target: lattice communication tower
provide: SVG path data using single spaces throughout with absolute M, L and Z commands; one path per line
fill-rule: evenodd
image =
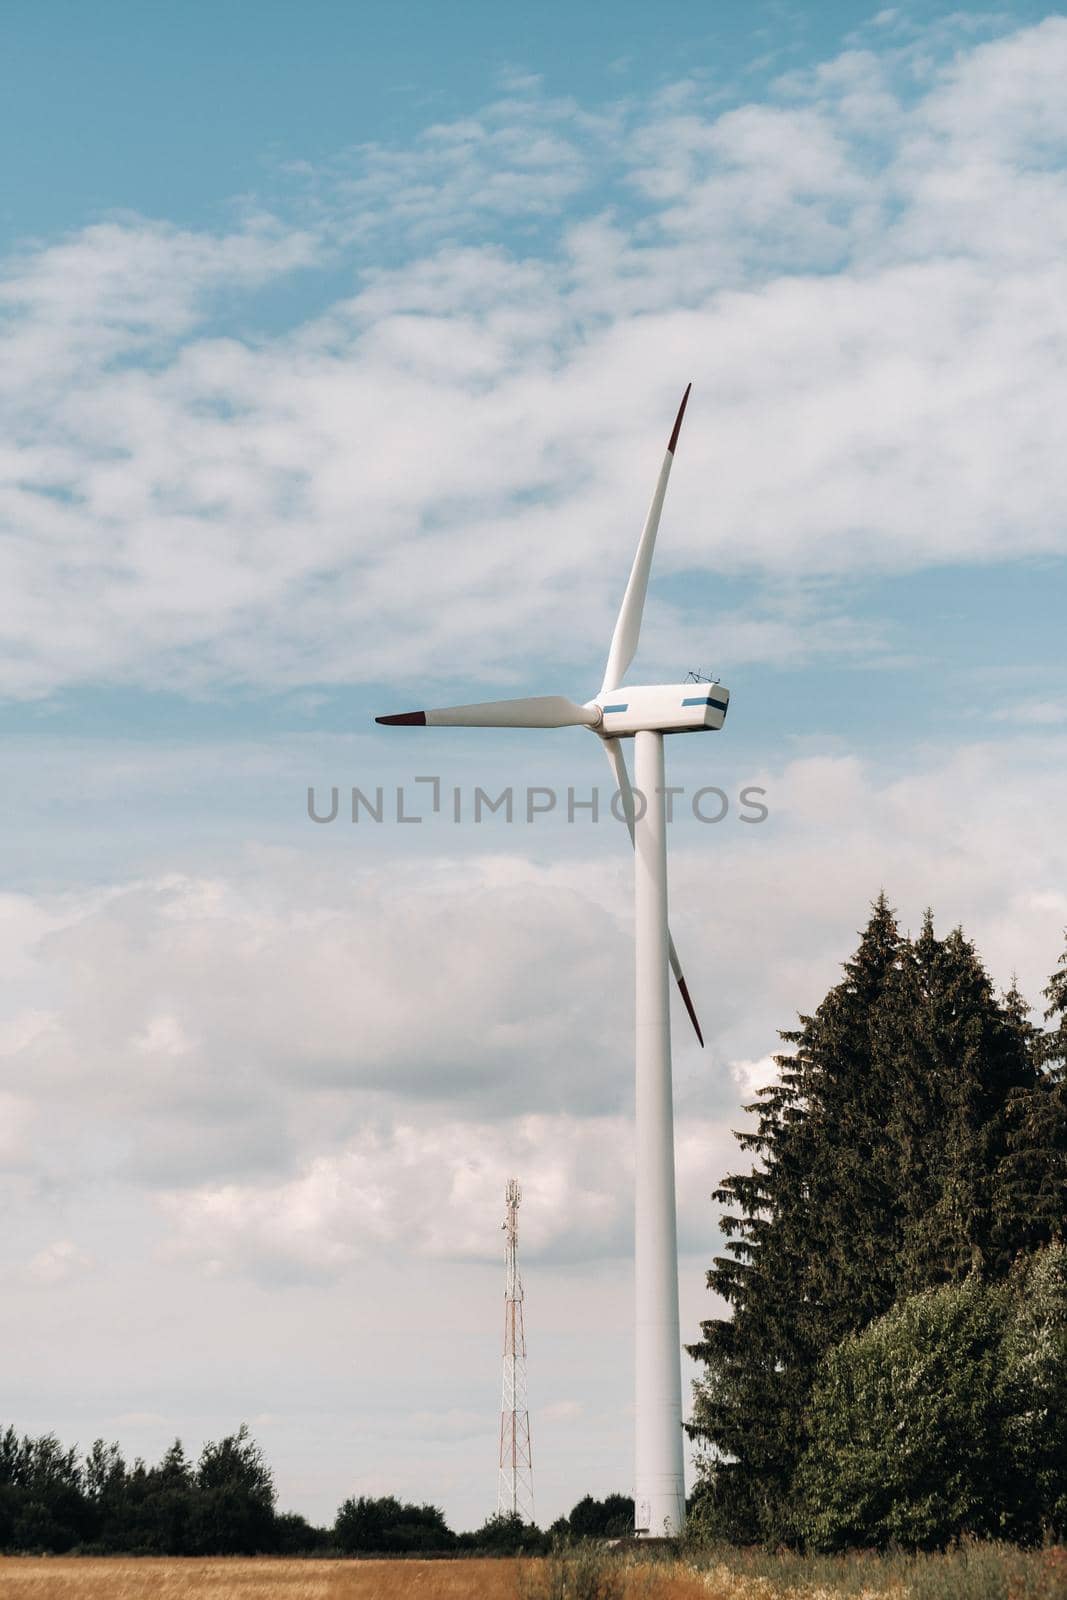
M 506 1274 L 502 1405 L 501 1414 L 497 1512 L 507 1516 L 519 1515 L 524 1522 L 534 1522 L 533 1474 L 527 1394 L 526 1349 L 524 1326 L 524 1294 L 518 1262 L 518 1213 L 522 1191 L 517 1180 L 511 1178 L 506 1185 L 505 1252 Z

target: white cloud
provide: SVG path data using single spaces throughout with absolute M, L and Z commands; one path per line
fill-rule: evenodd
M 137 352 L 164 348 L 193 330 L 208 317 L 214 296 L 227 289 L 246 291 L 313 262 L 320 250 L 313 236 L 264 217 L 251 219 L 238 231 L 225 235 L 205 234 L 133 217 L 126 220 L 96 224 L 47 247 L 29 247 L 11 261 L 0 285 L 0 307 L 5 311 L 5 363 L 0 372 L 0 394 L 24 397 L 31 384 L 45 384 L 51 398 L 63 376 L 84 382 L 99 378 L 113 359 L 129 360 Z M 27 460 L 61 479 L 66 430 L 55 428 L 48 433 L 32 430 L 40 452 Z M 74 416 L 85 395 L 74 395 Z
M 787 575 L 892 570 L 1065 551 L 1067 477 L 1057 423 L 1067 322 L 1067 188 L 1061 84 L 1067 61 L 1067 21 L 1055 18 L 932 64 L 904 92 L 897 59 L 851 49 L 816 75 L 782 82 L 777 102 L 720 110 L 693 83 L 645 108 L 620 105 L 597 119 L 521 84 L 478 118 L 432 129 L 408 151 L 363 150 L 349 176 L 327 173 L 300 227 L 258 217 L 219 237 L 127 219 L 21 254 L 5 280 L 0 516 L 7 526 L 3 686 L 18 696 L 101 679 L 180 689 L 247 681 L 271 687 L 440 673 L 505 676 L 533 654 L 572 664 L 598 657 L 679 387 L 697 381 L 659 569 Z M 366 272 L 354 293 L 286 332 L 256 331 L 253 299 L 220 330 L 207 322 L 220 289 L 233 301 L 301 266 L 352 260 L 350 236 L 383 195 L 414 230 L 393 265 Z M 486 242 L 486 214 L 555 216 L 554 238 Z M 819 649 L 822 613 L 795 621 L 785 650 Z M 635 186 L 634 204 L 605 210 L 599 185 L 606 177 Z M 782 637 L 748 640 L 780 660 Z
M 778 1075 L 778 1070 L 773 1056 L 768 1055 L 758 1060 L 737 1060 L 731 1063 L 730 1072 L 744 1103 L 754 1103 L 760 1091 L 775 1081 Z
M 247 1271 L 285 1278 L 332 1276 L 372 1257 L 395 1253 L 411 1258 L 487 1260 L 502 1255 L 502 1243 L 488 1221 L 500 1211 L 506 1179 L 519 1173 L 523 1185 L 520 1230 L 524 1260 L 586 1261 L 630 1250 L 632 1194 L 632 1127 L 629 1118 L 566 1115 L 485 1122 L 396 1122 L 386 1133 L 366 1129 L 341 1152 L 315 1157 L 301 1173 L 285 1183 L 223 1184 L 163 1196 L 159 1201 L 174 1231 L 167 1253 L 196 1260 L 212 1275 Z M 676 1147 L 682 1248 L 711 1237 L 707 1198 L 725 1163 L 734 1161 L 732 1136 L 724 1123 L 687 1120 L 679 1126 Z
M 325 210 L 334 230 L 361 240 L 381 232 L 400 233 L 408 237 L 436 239 L 442 230 L 455 237 L 474 225 L 501 219 L 531 219 L 554 214 L 589 178 L 583 147 L 592 135 L 605 132 L 605 121 L 583 112 L 574 102 L 544 101 L 536 78 L 512 82 L 513 93 L 484 107 L 478 116 L 429 125 L 409 149 L 364 144 L 327 170 L 331 183 Z
M 26 1274 L 32 1281 L 47 1287 L 53 1287 L 67 1283 L 74 1276 L 91 1270 L 95 1265 L 94 1258 L 69 1239 L 56 1240 L 36 1254 L 26 1265 Z
M 67 1195 L 90 1177 L 176 1195 L 178 1235 L 210 1245 L 228 1272 L 241 1258 L 325 1273 L 402 1240 L 431 1256 L 468 1249 L 509 1170 L 542 1171 L 540 1249 L 599 1250 L 625 1226 L 625 1144 L 631 1089 L 630 873 L 626 853 L 595 835 L 579 838 L 563 823 L 546 843 L 553 864 L 511 854 L 469 853 L 471 838 L 457 836 L 455 857 L 412 854 L 379 831 L 374 865 L 336 852 L 253 850 L 212 875 L 172 874 L 67 896 L 10 899 L 6 943 L 15 980 L 0 1012 L 4 1168 Z M 677 1019 L 675 1073 L 681 1137 L 703 1197 L 731 1148 L 724 1131 L 766 1076 L 778 1033 L 833 984 L 882 886 L 913 930 L 930 903 L 943 929 L 962 921 L 1003 987 L 1014 973 L 1035 1005 L 1060 953 L 1067 916 L 1067 850 L 1059 820 L 1067 810 L 1063 739 L 1049 735 L 921 754 L 887 774 L 851 755 L 801 757 L 760 775 L 771 813 L 760 827 L 710 829 L 680 820 L 672 846 L 672 922 L 709 1043 L 701 1056 Z
M 998 722 L 1010 722 L 1017 725 L 1044 726 L 1053 727 L 1067 722 L 1067 700 L 1047 699 L 1025 699 L 993 713 Z

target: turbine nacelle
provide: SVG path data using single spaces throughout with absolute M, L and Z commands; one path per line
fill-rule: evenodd
M 602 714 L 602 722 L 596 731 L 604 738 L 628 737 L 645 730 L 668 734 L 722 729 L 728 707 L 729 691 L 722 685 L 687 683 L 670 685 L 624 686 L 599 695 L 591 704 L 598 707 Z

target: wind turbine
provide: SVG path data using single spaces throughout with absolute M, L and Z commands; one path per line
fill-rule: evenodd
M 618 615 L 600 692 L 583 704 L 555 695 L 480 703 L 376 717 L 378 723 L 394 726 L 537 728 L 585 726 L 599 737 L 615 778 L 635 852 L 636 1055 L 635 1270 L 635 1529 L 640 1537 L 680 1534 L 685 1514 L 668 969 L 673 973 L 701 1047 L 703 1038 L 668 924 L 663 735 L 721 729 L 730 692 L 719 684 L 625 685 L 624 680 L 637 648 L 654 547 L 666 489 L 691 385 L 687 386 L 679 408 Z M 634 738 L 636 803 L 620 741 Z

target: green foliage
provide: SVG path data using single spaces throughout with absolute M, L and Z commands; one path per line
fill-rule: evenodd
M 329 1530 L 316 1527 L 298 1513 L 282 1513 L 275 1517 L 273 1551 L 278 1555 L 292 1558 L 314 1554 L 330 1547 L 332 1542 Z
M 123 1483 L 118 1484 L 112 1514 L 103 1519 L 94 1541 L 102 1549 L 112 1551 L 135 1550 L 153 1554 L 190 1554 L 195 1550 L 195 1535 L 191 1525 L 197 1489 L 193 1471 L 180 1440 L 175 1440 L 157 1466 L 149 1468 L 139 1459 Z
M 635 1594 L 635 1586 L 627 1583 L 627 1571 L 599 1544 L 562 1542 L 556 1544 L 545 1558 L 518 1572 L 516 1579 L 518 1600 L 622 1600 L 624 1594 Z
M 602 1539 L 627 1537 L 634 1532 L 634 1502 L 632 1498 L 615 1492 L 600 1500 L 588 1495 L 579 1500 L 566 1518 L 561 1518 L 553 1527 L 553 1532 L 565 1535 L 573 1539 Z
M 204 1447 L 196 1470 L 196 1495 L 192 1498 L 189 1536 L 190 1544 L 201 1553 L 222 1555 L 262 1553 L 273 1549 L 275 1491 L 272 1476 L 260 1449 L 243 1423 L 237 1433 Z
M 154 1467 L 139 1459 L 128 1467 L 117 1445 L 96 1440 L 82 1459 L 51 1435 L 20 1438 L 11 1427 L 0 1433 L 0 1551 L 56 1553 L 72 1550 L 166 1556 L 279 1554 L 299 1557 L 334 1548 L 344 1554 L 419 1555 L 457 1551 L 504 1555 L 545 1553 L 552 1541 L 535 1526 L 515 1517 L 493 1516 L 477 1531 L 456 1536 L 438 1506 L 401 1503 L 394 1496 L 349 1498 L 340 1506 L 333 1530 L 316 1528 L 296 1513 L 278 1514 L 272 1473 L 257 1443 L 243 1424 L 237 1432 L 205 1446 L 194 1467 L 177 1439 Z M 633 1505 L 619 1495 L 598 1503 L 588 1497 L 579 1504 L 588 1521 L 607 1521 Z
M 321 1546 L 328 1536 L 298 1518 L 276 1516 L 273 1478 L 257 1444 L 243 1425 L 237 1433 L 205 1447 L 194 1471 L 177 1440 L 157 1466 L 149 1467 L 140 1459 L 128 1468 L 117 1445 L 96 1440 L 81 1461 L 75 1450 L 65 1450 L 53 1436 L 20 1439 L 10 1427 L 0 1435 L 0 1550 L 57 1552 L 78 1548 L 97 1552 L 166 1555 L 250 1554 L 314 1549 Z
M 708 1285 L 733 1306 L 733 1317 L 706 1322 L 692 1354 L 706 1366 L 697 1389 L 692 1433 L 708 1452 L 698 1513 L 707 1534 L 743 1540 L 780 1540 L 792 1534 L 788 1516 L 790 1482 L 802 1441 L 803 1414 L 816 1362 L 823 1350 L 891 1304 L 902 1219 L 884 1141 L 892 1071 L 886 1022 L 887 994 L 901 961 L 901 942 L 890 907 L 881 898 L 844 979 L 799 1029 L 782 1035 L 795 1052 L 777 1057 L 780 1076 L 749 1109 L 757 1115 L 756 1131 L 738 1135 L 741 1146 L 755 1158 L 754 1170 L 725 1178 L 713 1198 L 732 1209 L 722 1219 L 730 1253 L 714 1261 Z
M 34 1551 L 67 1551 L 80 1542 L 89 1527 L 89 1510 L 82 1492 L 81 1473 L 75 1450 L 64 1450 L 54 1435 L 19 1439 L 9 1426 L 0 1439 L 0 1538 L 5 1546 Z
M 1029 1535 L 1049 1532 L 1061 1538 L 1067 1537 L 1067 1246 L 1057 1244 L 1035 1255 L 1016 1280 L 1016 1308 L 1005 1337 L 1003 1385 L 1009 1410 L 1009 1431 L 1013 1460 L 1012 1473 L 1020 1492 L 1019 1522 Z
M 518 1514 L 493 1514 L 477 1531 L 458 1535 L 456 1548 L 466 1551 L 497 1555 L 536 1555 L 544 1553 L 549 1547 L 550 1540 L 536 1525 L 524 1523 Z
M 1028 1550 L 1002 1542 L 987 1542 L 965 1538 L 945 1552 L 916 1554 L 898 1550 L 882 1553 L 864 1549 L 844 1555 L 812 1555 L 781 1549 L 689 1545 L 687 1564 L 692 1570 L 708 1572 L 710 1591 L 765 1600 L 778 1595 L 794 1600 L 829 1600 L 830 1596 L 855 1596 L 857 1600 L 962 1600 L 1062 1600 L 1067 1591 L 1067 1549 L 1056 1547 Z
M 1038 1035 L 1016 990 L 998 1000 L 975 950 L 958 929 L 939 940 L 928 915 L 917 938 L 903 939 L 882 896 L 841 981 L 783 1040 L 793 1049 L 778 1057 L 779 1077 L 752 1107 L 756 1129 L 737 1136 L 755 1165 L 724 1179 L 713 1197 L 726 1207 L 727 1253 L 714 1261 L 707 1283 L 731 1306 L 732 1316 L 706 1322 L 691 1352 L 703 1365 L 690 1432 L 704 1453 L 693 1518 L 703 1536 L 775 1543 L 801 1537 L 795 1475 L 807 1448 L 811 1389 L 824 1356 L 910 1294 L 975 1276 L 983 1282 L 1005 1282 L 1016 1260 L 1063 1233 L 1067 1146 L 1062 1063 L 1067 1059 L 1067 960 L 1048 991 L 1057 1032 Z
M 1014 1205 L 1029 1210 L 1038 1238 L 1063 1237 L 1067 1222 L 1067 1056 L 1067 952 L 1044 992 L 1048 1003 L 1044 1019 L 1053 1026 L 1044 1035 L 1032 1031 L 1032 1051 L 1041 1071 L 1032 1093 L 1019 1095 L 1012 1106 L 1011 1153 L 1007 1174 L 1012 1186 Z
M 831 1550 L 857 1545 L 939 1547 L 962 1534 L 1030 1540 L 1067 1531 L 1067 1248 L 1053 1244 L 1035 1255 L 1005 1284 L 984 1284 L 977 1276 L 905 1299 L 888 1314 L 834 1348 L 821 1362 L 809 1412 L 809 1445 L 794 1482 L 802 1534 L 813 1548 Z
M 431 1505 L 403 1504 L 391 1496 L 376 1498 L 362 1496 L 345 1500 L 338 1511 L 334 1529 L 334 1543 L 344 1553 L 403 1554 L 421 1552 L 442 1552 L 455 1545 L 455 1536 L 446 1524 L 442 1511 Z
M 987 1286 L 974 1276 L 963 1283 L 913 1295 L 858 1334 L 843 1340 L 821 1363 L 811 1402 L 810 1442 L 795 1479 L 803 1538 L 816 1549 L 831 1550 L 857 1545 L 936 1548 L 962 1532 L 984 1537 L 1010 1531 L 1015 1487 L 1008 1465 L 1005 1406 L 1001 1386 L 1002 1344 L 1010 1312 L 1010 1295 L 1003 1285 Z

